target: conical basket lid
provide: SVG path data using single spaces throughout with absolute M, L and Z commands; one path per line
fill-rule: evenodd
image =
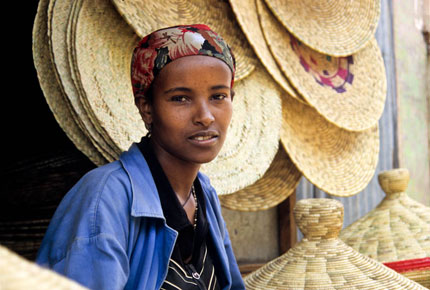
M 83 290 L 87 289 L 76 282 L 60 275 L 53 271 L 43 268 L 32 262 L 22 257 L 5 247 L 0 245 L 0 289 L 5 290 L 16 290 L 39 289 L 66 290 Z
M 378 176 L 379 183 L 387 196 L 371 211 L 361 218 L 342 230 L 340 237 L 345 243 L 361 253 L 383 263 L 397 261 L 430 257 L 430 208 L 410 198 L 405 191 L 406 191 L 409 180 L 409 173 L 407 169 L 403 168 L 381 172 Z
M 404 277 L 380 263 L 359 253 L 341 241 L 338 237 L 343 221 L 343 205 L 338 201 L 330 199 L 304 199 L 297 202 L 294 211 L 295 221 L 304 235 L 304 239 L 286 253 L 245 277 L 246 289 L 369 289 L 426 289 L 418 284 Z

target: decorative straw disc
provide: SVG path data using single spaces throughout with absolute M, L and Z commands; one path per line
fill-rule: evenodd
M 328 120 L 339 127 L 352 131 L 361 131 L 369 129 L 377 123 L 383 112 L 386 96 L 386 79 L 384 65 L 380 50 L 374 37 L 370 40 L 368 45 L 357 53 L 346 57 L 334 57 L 322 54 L 308 47 L 295 38 L 276 20 L 262 0 L 257 0 L 257 5 L 264 34 L 274 57 L 279 64 L 281 69 L 291 83 L 309 104 Z
M 126 1 L 118 0 L 112 0 L 119 12 L 141 38 L 155 30 L 166 27 L 182 24 L 191 24 L 202 23 L 207 25 L 225 39 L 231 47 L 236 58 L 237 70 L 235 76 L 235 80 L 243 79 L 253 71 L 257 62 L 254 54 L 247 41 L 236 22 L 235 17 L 227 1 L 209 0 L 133 0 Z
M 234 85 L 235 95 L 233 102 L 233 116 L 224 145 L 219 154 L 212 162 L 202 165 L 201 170 L 210 177 L 212 185 L 216 188 L 219 195 L 232 193 L 240 190 L 254 183 L 264 175 L 272 162 L 278 150 L 282 120 L 281 97 L 281 90 L 262 66 L 258 64 L 251 75 Z
M 85 109 L 79 98 L 80 94 L 79 88 L 76 87 L 74 79 L 78 79 L 74 74 L 74 69 L 70 65 L 69 58 L 71 58 L 67 44 L 69 43 L 68 34 L 68 28 L 70 28 L 69 17 L 72 11 L 73 6 L 80 1 L 73 2 L 66 0 L 53 0 L 49 2 L 48 11 L 48 32 L 51 55 L 59 85 L 67 100 L 70 111 L 75 121 L 96 148 L 108 160 L 113 160 L 118 153 L 113 149 L 111 145 L 106 143 L 107 139 L 101 136 Z M 97 121 L 95 124 L 98 125 Z
M 5 247 L 0 245 L 0 281 L 1 289 L 6 290 L 16 290 L 39 289 L 71 290 L 82 290 L 87 289 L 76 282 L 60 275 L 53 271 L 41 267 L 34 263 L 22 257 Z M 42 0 L 38 3 L 45 1 Z
M 283 100 L 283 123 L 281 133 L 281 141 L 287 152 L 297 167 L 311 183 L 329 194 L 337 196 L 351 196 L 363 190 L 370 181 L 374 174 L 378 160 L 379 146 L 379 130 L 377 125 L 368 130 L 361 132 L 353 132 L 342 129 L 330 123 L 318 114 L 316 110 L 297 101 L 286 94 Z
M 386 192 L 386 197 L 371 211 L 361 218 L 342 230 L 340 237 L 345 243 L 361 253 L 382 263 L 430 257 L 430 208 L 412 199 L 405 193 L 409 180 L 409 173 L 407 169 L 402 168 L 382 172 L 378 175 L 378 179 L 382 188 Z
M 294 211 L 296 223 L 304 235 L 304 239 L 286 253 L 245 277 L 244 281 L 247 289 L 343 289 L 425 289 L 418 284 L 406 278 L 373 259 L 360 254 L 344 243 L 337 237 L 342 227 L 343 219 L 343 206 L 339 201 L 328 199 L 305 199 L 297 202 Z
M 380 0 L 374 0 L 351 1 L 335 0 L 304 0 L 300 1 L 292 0 L 265 0 L 265 1 L 281 23 L 286 28 L 305 44 L 314 49 L 322 53 L 334 56 L 345 56 L 353 54 L 363 48 L 372 37 L 376 30 L 380 15 Z
M 294 165 L 285 151 L 282 147 L 280 147 L 271 165 L 262 178 L 253 184 L 237 192 L 220 196 L 220 201 L 222 206 L 231 210 L 246 211 L 256 211 L 265 210 L 278 205 L 291 195 L 294 191 L 298 184 L 302 175 Z
M 72 114 L 72 110 L 57 80 L 53 63 L 50 56 L 49 42 L 47 30 L 47 18 L 48 0 L 40 0 L 33 28 L 33 59 L 40 85 L 49 107 L 58 123 L 68 137 L 80 151 L 84 153 L 91 161 L 97 165 L 105 164 L 106 160 L 99 152 L 77 124 Z
M 274 79 L 287 93 L 301 101 L 306 102 L 294 89 L 281 71 L 273 57 L 268 46 L 267 45 L 259 22 L 255 0 L 230 0 L 230 2 L 232 9 L 236 16 L 236 18 L 249 43 L 252 47 L 262 63 Z

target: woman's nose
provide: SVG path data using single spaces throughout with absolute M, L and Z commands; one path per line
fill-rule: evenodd
M 201 102 L 196 105 L 196 108 L 194 118 L 194 123 L 197 124 L 207 127 L 214 122 L 215 118 L 211 110 L 210 105 L 205 102 Z

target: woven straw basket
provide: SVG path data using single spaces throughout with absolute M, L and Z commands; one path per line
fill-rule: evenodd
M 415 260 L 424 259 L 430 257 L 430 208 L 410 198 L 406 192 L 409 180 L 409 172 L 405 167 L 382 172 L 378 176 L 379 182 L 386 196 L 374 209 L 361 218 L 342 230 L 340 237 L 345 243 L 361 253 L 383 263 L 402 261 L 411 263 Z M 423 270 L 416 273 L 409 273 L 410 277 L 416 276 L 417 281 L 423 281 L 422 275 L 426 275 L 430 269 L 426 269 L 427 273 Z M 430 281 L 430 275 L 427 275 L 427 281 Z M 409 275 L 405 271 L 405 276 Z M 430 268 L 429 262 L 427 268 Z
M 47 290 L 82 290 L 87 289 L 77 283 L 50 270 L 41 267 L 36 264 L 25 259 L 7 248 L 0 245 L 0 289 L 5 290 L 26 290 L 30 289 Z
M 338 201 L 330 199 L 305 199 L 297 202 L 294 211 L 295 220 L 304 235 L 304 239 L 286 253 L 243 278 L 247 289 L 347 289 L 424 289 L 424 287 L 406 278 L 380 263 L 359 253 L 341 241 L 338 237 L 343 221 L 343 205 Z

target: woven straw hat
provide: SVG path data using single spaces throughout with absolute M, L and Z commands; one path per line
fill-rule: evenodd
M 118 11 L 130 25 L 139 36 L 143 37 L 155 30 L 165 27 L 181 24 L 188 24 L 203 23 L 207 25 L 216 32 L 222 36 L 231 47 L 235 56 L 237 65 L 235 77 L 235 80 L 243 79 L 251 73 L 255 67 L 256 61 L 255 55 L 246 40 L 235 20 L 235 18 L 227 1 L 209 0 L 167 0 L 163 1 L 155 0 L 131 0 L 127 1 L 117 0 L 112 0 Z
M 272 163 L 269 168 L 263 176 L 253 184 L 237 192 L 230 194 L 220 196 L 220 201 L 222 206 L 231 210 L 246 211 L 256 211 L 265 210 L 278 205 L 291 195 L 294 191 L 298 184 L 302 175 L 291 161 L 288 155 L 282 147 L 280 147 Z
M 292 96 L 303 102 L 306 102 L 295 90 L 291 85 L 286 77 L 282 73 L 275 60 L 274 59 L 266 42 L 259 22 L 255 0 L 229 0 L 230 3 L 237 20 L 249 43 L 265 67 L 277 83 L 288 93 Z
M 63 130 L 76 147 L 81 151 L 95 164 L 100 165 L 106 162 L 105 158 L 100 154 L 86 134 L 82 131 L 81 127 L 77 124 L 69 103 L 57 80 L 53 63 L 51 59 L 48 36 L 47 18 L 48 0 L 41 0 L 39 3 L 33 27 L 33 59 L 40 85 L 48 105 L 58 123 Z
M 343 205 L 338 201 L 330 199 L 304 199 L 297 202 L 294 211 L 296 223 L 304 235 L 304 239 L 286 253 L 258 269 L 244 278 L 245 284 L 247 289 L 363 289 L 425 289 L 418 284 L 404 277 L 380 263 L 355 251 L 340 240 L 338 235 L 343 223 Z
M 233 116 L 224 145 L 217 157 L 209 163 L 202 165 L 201 170 L 210 177 L 211 183 L 217 190 L 218 195 L 233 193 L 240 190 L 254 183 L 263 176 L 271 164 L 278 150 L 282 120 L 281 95 L 281 90 L 261 65 L 256 65 L 254 73 L 234 85 L 235 95 L 233 103 Z
M 257 5 L 264 34 L 274 57 L 285 75 L 293 86 L 304 99 L 329 121 L 341 128 L 352 131 L 361 131 L 369 129 L 377 123 L 383 112 L 386 96 L 386 80 L 384 63 L 377 42 L 373 36 L 365 47 L 355 54 L 347 57 L 335 57 L 322 54 L 308 47 L 292 36 L 270 12 L 262 0 L 257 0 Z
M 363 190 L 373 177 L 378 162 L 379 146 L 379 129 L 377 125 L 368 130 L 360 132 L 351 132 L 338 127 L 330 123 L 316 112 L 314 108 L 305 105 L 287 95 L 282 98 L 283 104 L 283 123 L 281 133 L 281 141 L 288 154 L 297 167 L 309 181 L 322 190 L 329 194 L 337 196 L 351 196 Z
M 282 24 L 298 38 L 312 48 L 325 54 L 336 56 L 344 56 L 353 54 L 363 48 L 375 33 L 380 15 L 380 0 L 347 1 L 337 0 L 321 0 L 317 1 L 309 0 L 298 1 L 294 0 L 265 0 L 265 1 Z
M 430 208 L 412 199 L 405 193 L 409 180 L 409 173 L 407 169 L 400 168 L 382 172 L 378 175 L 379 183 L 386 194 L 385 198 L 371 211 L 341 231 L 340 238 L 347 244 L 361 253 L 383 263 L 396 261 L 430 257 Z
M 5 290 L 26 290 L 30 289 L 51 290 L 82 290 L 87 289 L 77 283 L 50 270 L 45 269 L 13 252 L 7 248 L 0 245 L 0 289 Z

